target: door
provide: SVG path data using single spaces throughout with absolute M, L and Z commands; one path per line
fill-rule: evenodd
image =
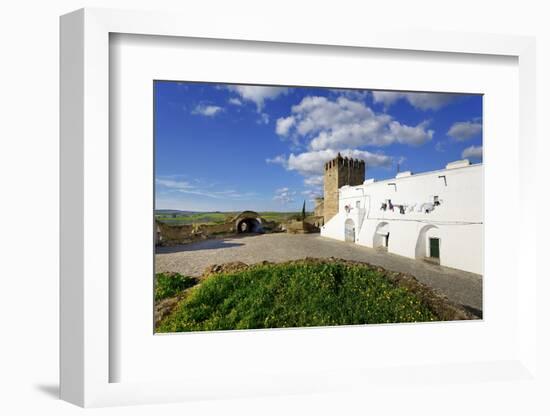
M 349 219 L 345 221 L 345 241 L 350 242 L 355 242 L 355 229 L 353 220 Z
M 440 259 L 440 239 L 438 238 L 429 238 L 430 256 L 432 258 Z

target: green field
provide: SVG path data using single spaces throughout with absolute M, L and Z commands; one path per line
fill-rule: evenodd
M 161 321 L 157 329 L 162 332 L 299 327 L 404 322 L 435 321 L 437 317 L 418 297 L 407 289 L 393 285 L 382 272 L 367 266 L 346 265 L 341 263 L 321 264 L 296 263 L 260 265 L 241 271 L 215 275 L 190 289 L 171 314 Z M 179 275 L 177 285 L 186 286 L 187 279 Z M 173 285 L 167 289 L 158 289 L 166 293 L 170 293 Z M 164 285 L 169 283 L 168 279 L 161 279 Z
M 239 212 L 202 212 L 168 211 L 160 210 L 155 213 L 156 220 L 172 225 L 195 224 L 219 224 L 224 223 L 226 219 L 231 218 L 239 214 Z M 261 217 L 268 221 L 273 221 L 282 222 L 288 220 L 289 218 L 301 214 L 298 212 L 257 212 Z

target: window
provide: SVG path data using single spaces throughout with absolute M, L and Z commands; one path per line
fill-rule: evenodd
M 358 208 L 359 210 L 360 206 L 360 201 L 356 201 L 356 208 Z

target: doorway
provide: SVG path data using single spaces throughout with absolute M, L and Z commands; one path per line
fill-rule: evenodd
M 345 241 L 350 242 L 355 242 L 355 226 L 353 220 L 349 219 L 347 219 L 345 223 Z
M 384 250 L 388 250 L 389 248 L 390 229 L 390 225 L 386 222 L 382 222 L 377 225 L 374 235 L 373 240 L 373 247 L 378 248 Z
M 430 258 L 439 260 L 440 256 L 440 239 L 431 237 L 429 239 L 429 252 Z

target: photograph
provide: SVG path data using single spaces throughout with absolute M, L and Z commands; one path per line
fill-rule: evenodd
M 483 126 L 483 95 L 447 92 L 405 91 L 284 85 L 258 85 L 169 80 L 153 81 L 154 107 L 154 233 L 154 333 L 317 327 L 478 320 L 483 319 L 484 215 Z

